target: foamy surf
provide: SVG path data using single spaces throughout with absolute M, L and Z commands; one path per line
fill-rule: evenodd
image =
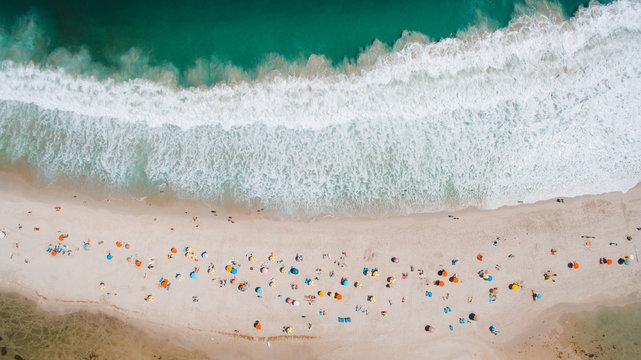
M 436 43 L 409 42 L 392 53 L 384 53 L 353 72 L 321 70 L 319 75 L 274 75 L 263 80 L 185 89 L 140 79 L 128 81 L 105 80 L 71 75 L 60 69 L 5 61 L 0 69 L 0 159 L 5 166 L 23 160 L 51 180 L 66 178 L 108 184 L 109 188 L 128 191 L 135 187 L 152 193 L 168 183 L 179 196 L 250 207 L 263 206 L 277 215 L 289 216 L 405 214 L 473 206 L 490 208 L 522 201 L 531 202 L 552 197 L 627 190 L 641 180 L 641 127 L 638 113 L 641 95 L 641 5 L 638 1 L 621 1 L 608 5 L 592 5 L 567 21 L 550 11 L 518 16 L 507 27 L 491 32 L 474 30 Z

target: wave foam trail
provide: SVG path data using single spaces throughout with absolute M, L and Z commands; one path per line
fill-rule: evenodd
M 220 84 L 210 88 L 182 89 L 139 79 L 123 82 L 74 76 L 59 70 L 4 61 L 0 69 L 0 163 L 25 161 L 49 178 L 87 179 L 125 190 L 137 185 L 153 190 L 168 182 L 180 196 L 251 206 L 260 204 L 280 215 L 297 216 L 375 214 L 403 214 L 469 206 L 494 207 L 522 200 L 529 202 L 552 197 L 629 189 L 641 179 L 641 123 L 638 112 L 641 101 L 641 5 L 640 1 L 621 1 L 606 5 L 591 5 L 567 21 L 541 12 L 515 17 L 508 27 L 491 32 L 471 32 L 435 43 L 410 42 L 399 50 L 379 56 L 377 62 L 350 74 L 333 73 L 316 76 L 277 76 L 261 81 Z

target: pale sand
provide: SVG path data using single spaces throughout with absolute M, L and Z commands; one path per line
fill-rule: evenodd
M 622 304 L 641 301 L 640 270 L 637 253 L 641 223 L 641 185 L 624 194 L 613 193 L 509 207 L 488 211 L 469 209 L 457 212 L 374 219 L 322 219 L 311 222 L 278 221 L 266 219 L 259 213 L 233 215 L 234 223 L 227 222 L 227 212 L 214 217 L 204 204 L 183 202 L 161 203 L 155 200 L 97 199 L 55 186 L 34 186 L 12 174 L 0 173 L 0 229 L 8 234 L 0 243 L 0 290 L 20 291 L 51 311 L 66 312 L 81 309 L 105 312 L 185 347 L 201 350 L 216 358 L 422 358 L 429 355 L 445 359 L 498 359 L 555 357 L 562 349 L 553 336 L 560 314 L 589 309 L 601 304 Z M 237 279 L 249 282 L 249 290 L 243 293 L 233 286 L 219 287 L 218 280 L 233 277 L 223 269 L 231 258 L 242 264 Z M 257 269 L 272 251 L 288 267 L 294 265 L 302 271 L 297 276 L 278 273 L 279 264 L 272 263 L 269 274 L 260 274 Z M 49 244 L 57 244 L 59 231 L 70 236 L 62 242 L 74 250 L 72 256 L 51 256 L 46 250 Z M 311 307 L 303 299 L 319 290 L 336 291 L 344 295 L 341 301 L 319 296 Z M 199 253 L 206 250 L 210 258 L 196 262 L 181 255 L 185 245 Z M 442 267 L 462 280 L 455 285 L 436 274 Z M 362 289 L 340 286 L 341 276 L 364 283 Z M 305 277 L 315 277 L 315 268 L 324 270 L 312 288 L 304 284 Z M 363 267 L 380 269 L 381 277 L 369 278 L 362 274 Z M 481 320 L 461 325 L 458 319 L 477 312 Z M 495 279 L 491 282 L 483 281 L 476 272 L 488 268 Z M 618 265 L 615 260 L 626 255 L 635 255 L 631 266 Z M 125 260 L 131 253 L 144 262 L 140 269 Z M 160 277 L 171 279 L 171 291 L 157 287 Z M 488 289 L 498 287 L 498 300 L 490 304 Z M 544 280 L 543 273 L 548 269 L 557 274 L 556 282 Z M 215 281 L 205 272 L 210 261 L 216 266 Z M 288 295 L 302 302 L 298 308 L 284 303 Z M 524 288 L 511 292 L 507 284 L 520 280 Z M 200 267 L 199 280 L 188 279 L 195 265 Z M 614 259 L 615 265 L 599 265 L 600 256 Z M 385 288 L 386 278 L 392 274 L 397 282 L 389 289 Z M 333 264 L 346 251 L 345 268 Z M 115 247 L 116 240 L 131 244 L 130 250 Z M 497 337 L 487 329 L 492 322 L 501 331 Z M 266 292 L 259 300 L 253 290 L 260 285 Z M 531 289 L 543 294 L 539 301 L 532 302 Z M 578 271 L 566 268 L 570 260 L 580 263 Z M 442 289 L 431 283 L 439 278 L 448 282 Z M 350 324 L 339 324 L 336 317 L 352 317 Z M 157 259 L 153 269 L 145 268 L 149 257 Z M 166 258 L 172 246 L 179 250 L 173 259 Z M 266 286 L 271 276 L 278 282 L 276 289 Z M 81 244 L 91 238 L 91 250 L 84 251 Z M 369 315 L 355 311 L 356 304 L 367 308 Z M 284 335 L 282 326 L 292 326 L 293 335 Z M 256 256 L 253 272 L 246 253 Z M 428 323 L 437 329 L 433 334 L 423 330 Z M 264 328 L 258 332 L 252 325 L 258 319 Z M 298 252 L 304 256 L 302 264 L 293 260 Z M 377 303 L 366 302 L 367 295 L 377 296 Z M 418 278 L 418 269 L 425 270 L 425 281 Z M 183 273 L 183 281 L 174 280 L 175 273 Z M 109 250 L 115 256 L 110 262 L 105 257 Z M 496 247 L 490 245 L 498 236 L 502 239 Z M 397 265 L 390 261 L 392 255 L 401 259 Z M 451 259 L 460 258 L 459 265 L 451 266 Z M 482 263 L 475 258 L 478 253 L 485 255 Z M 323 260 L 323 253 L 331 254 L 332 260 Z M 298 283 L 298 290 L 289 289 L 292 282 Z M 447 305 L 453 310 L 447 315 L 443 310 Z M 325 309 L 327 316 L 319 316 L 319 309 Z M 337 276 L 329 278 L 328 271 L 334 270 Z M 106 283 L 106 290 L 98 288 L 101 281 Z M 154 302 L 143 300 L 152 293 Z M 267 347 L 265 336 L 270 338 L 271 348 Z M 199 297 L 199 303 L 191 302 L 194 295 Z M 550 248 L 559 250 L 551 256 Z

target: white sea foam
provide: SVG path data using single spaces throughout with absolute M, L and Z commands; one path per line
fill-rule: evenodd
M 63 70 L 5 61 L 0 69 L 0 158 L 10 162 L 23 159 L 50 178 L 68 177 L 103 181 L 123 190 L 133 185 L 153 188 L 168 182 L 181 196 L 229 201 L 249 206 L 259 204 L 284 215 L 411 213 L 472 205 L 490 207 L 554 197 L 629 189 L 641 179 L 641 5 L 640 1 L 619 1 L 606 6 L 594 4 L 567 21 L 548 10 L 517 17 L 507 27 L 492 32 L 475 30 L 435 43 L 398 41 L 406 45 L 377 57 L 376 61 L 344 73 L 326 68 L 320 58 L 309 58 L 310 68 L 318 68 L 321 75 L 273 76 L 263 80 L 185 89 L 140 79 L 125 82 L 73 76 Z

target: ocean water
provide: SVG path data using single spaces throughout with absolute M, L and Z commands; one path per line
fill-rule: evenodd
M 14 293 L 0 293 L 0 359 L 49 359 L 54 360 L 61 359 L 174 359 L 209 359 L 204 353 L 186 350 L 163 340 L 151 338 L 134 327 L 114 318 L 104 315 L 85 312 L 78 312 L 65 315 L 57 315 L 40 310 L 35 303 Z
M 582 358 L 609 359 L 631 359 L 638 358 L 641 351 L 641 340 L 639 336 L 641 332 L 641 304 L 635 304 L 625 307 L 604 307 L 592 312 L 577 313 L 567 317 L 561 337 L 562 344 L 569 344 L 573 351 Z
M 105 6 L 71 1 L 65 8 L 48 1 L 1 4 L 0 12 L 6 26 L 0 34 L 0 168 L 27 167 L 42 181 L 64 181 L 142 196 L 169 188 L 176 197 L 203 200 L 224 207 L 264 208 L 275 217 L 297 217 L 407 214 L 475 206 L 488 208 L 555 197 L 628 190 L 641 179 L 641 0 L 623 0 L 607 3 L 520 1 L 323 2 L 319 3 L 241 1 L 233 4 L 189 1 L 178 9 L 164 2 L 134 1 L 129 7 L 114 1 Z

